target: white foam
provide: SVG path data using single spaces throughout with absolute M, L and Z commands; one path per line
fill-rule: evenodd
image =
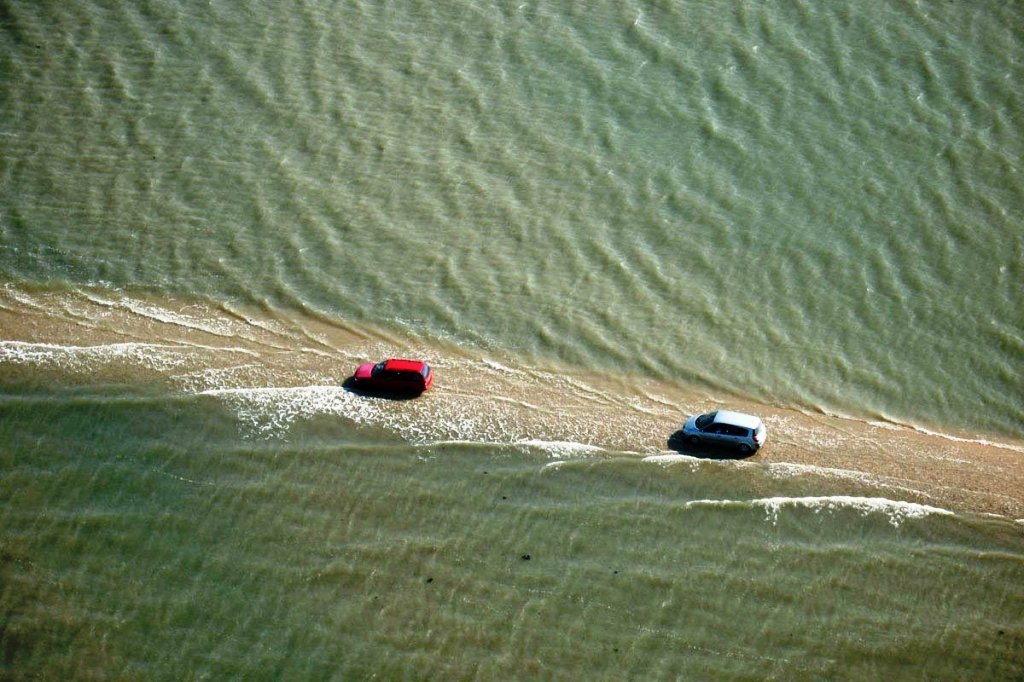
M 360 424 L 371 425 L 386 428 L 413 444 L 435 443 L 446 438 L 451 439 L 453 434 L 473 434 L 476 426 L 472 419 L 466 418 L 467 424 L 439 418 L 426 401 L 411 401 L 398 404 L 391 400 L 358 395 L 336 385 L 311 385 L 294 387 L 263 387 L 215 388 L 199 391 L 198 395 L 212 396 L 225 401 L 233 408 L 241 422 L 256 436 L 266 438 L 284 438 L 295 422 L 320 416 L 332 416 L 344 418 Z
M 1024 446 L 977 437 L 963 437 L 932 430 L 918 425 L 871 420 L 866 423 L 876 428 L 894 431 L 898 431 L 906 429 L 932 437 L 939 438 L 953 442 L 978 445 L 1020 452 L 1024 452 Z M 853 418 L 848 418 L 855 421 Z
M 912 429 L 920 433 L 930 436 L 940 438 L 954 442 L 961 443 L 973 444 L 1019 452 L 1024 453 L 1024 446 L 1017 445 L 995 441 L 983 438 L 971 438 L 961 437 L 934 431 L 921 427 L 915 426 L 911 426 Z
M 285 337 L 294 337 L 294 335 L 282 324 L 274 320 L 262 319 L 254 317 L 229 307 L 224 307 L 229 313 L 243 320 L 246 324 L 263 330 L 275 335 Z
M 244 428 L 257 437 L 282 439 L 297 421 L 324 415 L 344 418 L 356 423 L 384 428 L 396 434 L 413 445 L 452 442 L 539 449 L 556 458 L 573 458 L 604 452 L 604 448 L 586 442 L 585 434 L 564 439 L 531 437 L 514 413 L 504 414 L 500 410 L 481 413 L 474 405 L 439 395 L 401 402 L 353 393 L 340 386 L 319 384 L 293 387 L 266 387 L 227 385 L 203 386 L 203 382 L 234 381 L 230 373 L 214 376 L 194 373 L 181 378 L 195 388 L 195 394 L 214 397 L 225 402 L 237 415 Z
M 680 463 L 698 463 L 702 460 L 692 456 L 676 453 L 661 453 L 663 454 L 649 455 L 644 457 L 641 461 L 645 463 L 651 463 L 664 465 L 668 465 Z
M 494 443 L 483 441 L 464 439 L 442 439 L 426 442 L 412 444 L 416 447 L 430 448 L 440 446 L 496 446 L 509 445 L 506 443 Z
M 766 464 L 769 475 L 777 477 L 795 477 L 807 475 L 815 475 L 828 478 L 854 481 L 865 486 L 880 488 L 911 494 L 928 496 L 926 492 L 903 484 L 899 479 L 875 476 L 865 472 L 812 465 L 779 462 Z
M 516 370 L 490 359 L 485 359 L 481 362 L 486 366 L 498 372 L 503 373 L 517 375 L 523 374 L 523 372 Z
M 746 500 L 696 500 L 685 503 L 684 508 L 741 508 L 760 507 L 764 509 L 768 520 L 776 523 L 781 510 L 788 508 L 800 508 L 809 509 L 817 513 L 848 509 L 858 511 L 863 516 L 873 513 L 884 513 L 894 527 L 899 527 L 904 520 L 922 518 L 929 515 L 937 515 L 952 516 L 953 512 L 940 508 L 909 502 L 873 497 L 835 496 L 818 496 L 816 497 L 777 497 Z
M 315 355 L 319 357 L 332 358 L 336 356 L 331 353 L 317 349 L 306 347 L 298 349 L 298 352 L 308 354 Z
M 207 317 L 192 316 L 172 311 L 150 304 L 126 298 L 118 300 L 112 300 L 93 295 L 86 294 L 86 298 L 95 304 L 107 307 L 123 309 L 140 316 L 157 321 L 219 336 L 232 336 L 233 325 L 229 321 Z
M 223 367 L 206 367 L 190 372 L 176 375 L 172 377 L 183 389 L 191 393 L 197 393 L 214 389 L 243 388 L 252 384 L 254 376 L 259 376 L 264 369 L 260 364 L 246 364 Z
M 675 453 L 662 453 L 664 454 L 650 455 L 645 457 L 641 460 L 646 463 L 669 464 L 694 460 L 694 457 Z
M 141 343 L 119 343 L 88 346 L 68 346 L 55 344 L 14 341 L 0 341 L 0 362 L 8 362 L 16 364 L 31 364 L 69 369 L 79 368 L 86 363 L 108 363 L 116 361 L 128 361 L 148 367 L 162 370 L 179 367 L 187 362 L 188 347 L 173 345 Z
M 340 386 L 320 386 L 215 388 L 199 391 L 198 395 L 213 396 L 225 401 L 234 409 L 239 420 L 256 436 L 266 438 L 282 438 L 297 420 L 323 415 L 335 415 L 363 423 L 378 423 L 384 420 L 374 401 L 360 399 Z
M 37 300 L 31 297 L 26 293 L 17 288 L 12 284 L 8 283 L 3 286 L 5 295 L 24 306 L 39 310 L 45 308 Z
M 865 472 L 812 465 L 783 462 L 772 462 L 765 465 L 769 475 L 776 477 L 795 477 L 805 475 L 816 475 L 829 478 L 837 478 L 847 480 L 853 480 L 865 484 L 874 484 L 878 482 Z
M 565 441 L 551 441 L 536 439 L 522 439 L 513 444 L 543 450 L 558 458 L 572 456 L 587 455 L 602 452 L 605 450 L 598 446 L 589 444 Z
M 253 357 L 259 357 L 259 353 L 255 351 L 246 348 L 235 346 L 211 346 L 211 345 L 188 342 L 184 343 L 179 346 L 166 346 L 164 347 L 187 348 L 193 348 L 201 350 L 222 353 L 229 353 L 244 354 Z
M 656 464 L 665 467 L 681 464 L 688 465 L 692 472 L 698 471 L 704 464 L 711 460 L 704 460 L 699 458 L 678 453 L 662 453 L 660 454 L 644 456 L 641 461 L 645 463 Z

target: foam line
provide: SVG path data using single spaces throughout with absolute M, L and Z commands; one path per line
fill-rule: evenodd
M 128 342 L 80 346 L 6 340 L 0 342 L 0 362 L 30 363 L 57 362 L 70 357 L 91 357 L 106 360 L 129 358 L 139 359 L 146 351 L 158 351 L 184 353 L 195 350 L 235 353 L 257 356 L 258 354 L 242 347 L 218 347 L 199 344 L 159 344 L 135 342 Z
M 898 527 L 906 519 L 918 519 L 930 515 L 952 516 L 953 512 L 945 509 L 909 502 L 873 497 L 835 496 L 818 496 L 814 497 L 777 497 L 746 500 L 715 500 L 709 499 L 695 500 L 685 503 L 684 509 L 697 508 L 743 509 L 760 507 L 764 509 L 767 519 L 776 524 L 780 511 L 786 508 L 802 508 L 811 510 L 816 513 L 846 509 L 858 511 L 863 516 L 873 513 L 882 513 L 886 515 L 893 526 Z
M 682 462 L 691 463 L 702 461 L 700 459 L 692 456 L 676 453 L 664 453 L 660 454 L 647 456 L 642 459 L 643 463 L 666 464 L 673 464 Z
M 56 363 L 61 364 L 67 360 L 77 357 L 88 357 L 109 360 L 128 358 L 139 359 L 145 351 L 188 351 L 186 346 L 130 342 L 85 346 L 68 346 L 56 344 L 15 341 L 0 341 L 0 362 L 25 363 Z M 149 359 L 156 359 L 151 355 Z
M 832 479 L 851 480 L 865 486 L 881 487 L 906 493 L 929 496 L 926 492 L 906 485 L 901 482 L 905 479 L 897 479 L 874 475 L 866 472 L 813 465 L 782 462 L 775 462 L 766 464 L 769 475 L 777 477 L 796 477 L 808 475 L 814 475 Z
M 884 417 L 885 421 L 874 419 L 869 420 L 846 414 L 822 409 L 814 411 L 794 405 L 790 408 L 803 415 L 816 418 L 823 416 L 827 418 L 849 421 L 869 425 L 873 427 L 897 432 L 904 429 L 921 434 L 954 442 L 997 448 L 1024 453 L 1024 446 L 991 440 L 984 438 L 974 438 L 954 435 L 932 430 L 918 425 L 897 420 L 890 420 Z
M 538 439 L 522 439 L 513 444 L 542 450 L 548 452 L 555 457 L 560 458 L 566 456 L 589 454 L 604 452 L 604 448 L 594 445 L 582 443 L 566 441 L 550 441 Z
M 178 326 L 191 330 L 204 332 L 218 336 L 228 337 L 233 336 L 230 323 L 210 318 L 204 319 L 176 313 L 153 305 L 127 299 L 116 301 L 103 298 L 94 295 L 86 294 L 87 300 L 104 307 L 124 309 L 141 317 L 164 323 Z
M 971 438 L 961 437 L 930 430 L 922 427 L 910 425 L 908 428 L 923 434 L 959 443 L 975 444 L 983 446 L 1004 449 L 1024 453 L 1024 446 L 1019 446 L 981 438 Z

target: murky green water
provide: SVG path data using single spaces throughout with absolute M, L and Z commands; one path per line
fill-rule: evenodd
M 840 9 L 803 3 L 254 3 L 5 2 L 0 8 L 0 276 L 20 322 L 0 329 L 0 532 L 4 676 L 17 678 L 514 679 L 1013 679 L 1024 672 L 1024 555 L 1019 522 L 960 513 L 851 480 L 776 476 L 761 466 L 660 456 L 652 426 L 698 403 L 693 394 L 910 425 L 967 438 L 1020 439 L 1024 422 L 1022 276 L 1024 15 L 1014 3 L 874 2 Z M 439 389 L 419 402 L 367 402 L 332 389 L 361 356 L 374 357 L 409 337 L 439 366 Z M 170 313 L 170 297 L 209 302 L 221 315 Z M 344 345 L 309 321 L 290 328 L 279 309 L 365 340 Z M 557 365 L 618 378 L 586 383 L 558 376 Z M 208 334 L 204 345 L 169 337 L 166 325 Z M 680 393 L 629 392 L 648 381 L 678 386 Z M 773 447 L 828 447 L 784 435 Z
M 600 679 L 719 678 L 1008 678 L 1021 669 L 1021 557 L 1019 533 L 1005 522 L 961 518 L 901 502 L 863 507 L 803 499 L 801 482 L 782 483 L 713 463 L 664 465 L 610 452 L 551 464 L 550 453 L 538 448 L 443 443 L 418 446 L 325 420 L 292 431 L 292 443 L 239 440 L 233 416 L 210 398 L 181 399 L 87 393 L 8 398 L 3 404 L 4 592 L 8 672 L 50 677 L 325 679 L 406 678 L 567 679 L 580 673 Z

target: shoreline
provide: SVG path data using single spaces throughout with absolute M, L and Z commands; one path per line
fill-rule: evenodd
M 522 366 L 488 353 L 400 338 L 371 328 L 265 310 L 247 312 L 194 301 L 150 300 L 110 293 L 28 292 L 8 286 L 0 290 L 0 383 L 11 385 L 39 382 L 58 387 L 118 383 L 187 394 L 220 391 L 256 422 L 270 415 L 285 428 L 295 420 L 326 414 L 386 429 L 409 441 L 464 440 L 485 443 L 560 442 L 647 455 L 674 452 L 713 459 L 728 458 L 726 453 L 673 449 L 670 438 L 687 415 L 723 407 L 759 414 L 770 432 L 765 448 L 741 462 L 766 467 L 769 475 L 816 477 L 839 494 L 851 487 L 960 512 L 994 514 L 1018 521 L 1024 518 L 1024 441 L 945 434 L 911 426 L 807 412 L 759 404 L 653 380 L 580 371 Z M 345 392 L 340 385 L 359 361 L 393 354 L 425 357 L 438 371 L 438 385 L 417 401 L 366 400 Z

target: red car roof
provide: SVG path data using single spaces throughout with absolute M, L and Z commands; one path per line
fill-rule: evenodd
M 385 370 L 390 371 L 406 371 L 421 372 L 425 364 L 424 362 L 404 359 L 388 359 L 385 366 Z

